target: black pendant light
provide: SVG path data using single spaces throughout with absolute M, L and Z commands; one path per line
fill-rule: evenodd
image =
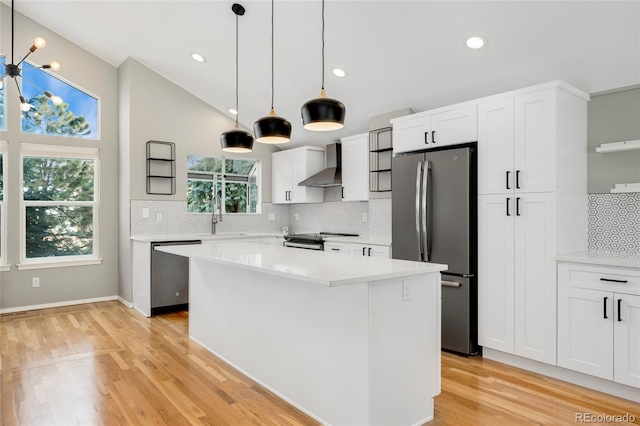
M 244 15 L 245 11 L 244 7 L 239 4 L 232 4 L 232 10 L 236 15 L 236 112 L 235 125 L 233 129 L 221 134 L 220 139 L 222 150 L 226 152 L 241 153 L 251 152 L 252 150 L 254 140 L 252 134 L 240 128 L 238 121 L 239 114 L 238 101 L 238 33 L 238 17 Z
M 22 70 L 20 66 L 28 56 L 39 48 L 43 48 L 47 45 L 45 39 L 41 37 L 36 37 L 34 43 L 30 48 L 26 55 L 16 64 L 14 64 L 14 1 L 12 0 L 11 5 L 11 63 L 4 65 L 4 73 L 0 77 L 0 90 L 3 86 L 5 77 L 10 77 L 15 81 L 19 96 L 20 102 L 20 109 L 25 112 L 29 112 L 33 106 L 24 98 L 19 84 L 17 80 L 19 76 L 26 81 L 26 79 L 21 74 Z M 44 90 L 43 94 L 49 98 L 55 106 L 62 104 L 62 99 L 58 96 L 53 95 L 50 91 Z M 50 69 L 56 71 L 60 69 L 60 63 L 53 61 L 50 63 L 36 68 L 41 69 Z M 30 82 L 30 84 L 35 85 Z
M 254 123 L 254 133 L 257 142 L 271 144 L 279 144 L 289 142 L 292 128 L 291 123 L 284 118 L 277 115 L 274 109 L 274 0 L 271 0 L 271 108 L 270 113 L 266 116 L 261 118 Z
M 325 1 L 322 0 L 322 87 L 319 96 L 307 102 L 302 106 L 301 113 L 304 128 L 313 131 L 328 131 L 337 130 L 343 127 L 346 113 L 346 108 L 343 103 L 333 98 L 328 97 L 325 91 L 324 85 L 325 73 L 325 60 L 324 56 L 325 44 L 324 38 L 325 26 Z

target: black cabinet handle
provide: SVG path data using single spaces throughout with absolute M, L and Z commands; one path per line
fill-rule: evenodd
M 608 319 L 607 312 L 607 303 L 608 297 L 604 297 L 603 306 L 604 304 L 604 310 L 603 315 L 604 313 L 604 319 Z
M 287 200 L 288 202 L 289 198 L 289 191 L 285 191 L 285 200 Z
M 332 251 L 340 251 L 340 249 L 338 248 L 331 248 Z
M 511 171 L 510 173 L 510 171 L 506 171 L 506 189 L 510 189 L 509 181 Z
M 603 278 L 600 278 L 600 281 L 610 282 L 621 283 L 626 283 L 629 281 L 625 280 L 619 280 Z
M 506 216 L 511 216 L 509 209 L 509 205 L 511 198 L 507 198 L 506 201 Z
M 425 144 L 429 144 L 428 139 L 428 133 L 430 132 L 425 132 L 424 135 L 424 142 Z
M 365 256 L 365 253 L 366 247 L 363 247 L 363 256 Z
M 516 216 L 520 216 L 520 212 L 519 205 L 520 197 L 517 197 L 516 200 Z
M 344 198 L 344 187 L 342 187 L 342 198 Z
M 520 189 L 520 185 L 519 181 L 520 179 L 520 172 L 518 169 L 516 172 L 516 188 L 519 189 Z
M 371 248 L 369 248 L 368 251 L 368 256 L 371 256 Z
M 621 305 L 622 299 L 618 299 L 618 303 L 617 310 L 618 310 L 617 315 L 618 316 L 617 321 L 620 322 L 622 321 L 621 314 Z
M 432 132 L 432 143 L 435 144 L 436 142 L 435 137 L 435 133 L 437 132 L 433 131 Z

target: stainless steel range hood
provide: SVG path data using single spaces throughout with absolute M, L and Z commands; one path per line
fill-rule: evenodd
M 325 146 L 325 169 L 299 183 L 298 186 L 323 187 L 334 187 L 342 185 L 341 170 L 341 143 L 334 143 Z

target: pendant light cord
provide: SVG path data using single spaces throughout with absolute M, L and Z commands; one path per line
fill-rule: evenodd
M 12 0 L 11 5 L 12 10 L 11 19 L 11 64 L 15 64 L 14 57 L 14 0 Z
M 325 2 L 326 1 L 322 0 L 322 90 L 324 90 L 325 76 Z
M 238 124 L 239 116 L 239 100 L 238 79 L 239 79 L 238 75 L 239 75 L 238 71 L 239 67 L 238 62 L 239 55 L 238 51 L 239 47 L 238 40 L 238 23 L 239 17 L 237 13 L 236 14 L 236 117 L 235 121 L 236 125 Z
M 272 91 L 271 98 L 271 109 L 274 110 L 274 0 L 272 0 L 271 3 L 271 51 L 272 49 L 271 56 L 271 87 Z

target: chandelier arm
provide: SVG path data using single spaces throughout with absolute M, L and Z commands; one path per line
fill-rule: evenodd
M 21 97 L 23 96 L 19 85 L 16 78 L 12 79 L 14 80 L 19 93 L 20 98 Z
M 17 64 L 14 65 L 19 66 L 25 61 L 25 60 L 32 52 L 33 51 L 29 51 Z

